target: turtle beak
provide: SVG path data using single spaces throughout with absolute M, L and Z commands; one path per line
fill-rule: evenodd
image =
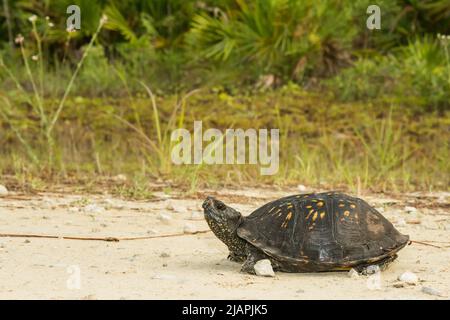
M 216 200 L 212 197 L 208 196 L 205 200 L 202 205 L 203 209 L 205 209 L 206 210 L 214 207 L 214 200 Z
M 216 219 L 220 218 L 217 215 L 216 209 L 214 204 L 216 200 L 213 197 L 209 196 L 208 196 L 203 203 L 202 206 L 204 210 L 205 215 L 207 215 Z

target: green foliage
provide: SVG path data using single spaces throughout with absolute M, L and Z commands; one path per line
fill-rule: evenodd
M 299 181 L 320 186 L 343 184 L 357 188 L 414 188 L 446 188 L 449 179 L 441 174 L 448 171 L 448 138 L 450 94 L 450 38 L 443 36 L 436 40 L 437 33 L 450 34 L 450 4 L 448 0 L 378 0 L 382 15 L 382 30 L 366 29 L 367 9 L 372 0 L 254 0 L 3 0 L 0 5 L 0 124 L 3 129 L 1 167 L 12 172 L 19 172 L 23 181 L 34 181 L 29 172 L 40 173 L 42 160 L 48 158 L 48 166 L 64 175 L 71 173 L 142 173 L 143 181 L 148 177 L 173 179 L 194 189 L 206 181 L 224 184 L 258 179 L 255 168 L 221 168 L 216 171 L 204 166 L 179 168 L 166 161 L 170 152 L 168 132 L 198 118 L 217 127 L 279 127 L 282 131 L 282 163 L 279 175 L 261 181 L 281 184 Z M 71 4 L 80 5 L 82 14 L 82 30 L 66 32 L 66 7 Z M 137 185 L 117 192 L 146 196 L 148 190 Z M 205 91 L 187 105 L 186 98 L 198 87 Z M 109 18 L 100 32 L 98 23 L 103 13 Z M 321 99 L 305 93 L 304 89 L 320 91 Z M 328 101 L 330 90 L 341 102 Z M 23 43 L 13 43 L 20 33 L 25 39 Z M 363 104 L 342 102 L 363 100 Z M 386 106 L 396 105 L 390 114 Z
M 334 78 L 327 82 L 328 87 L 335 92 L 336 96 L 344 100 L 372 99 L 377 98 L 386 99 L 398 97 L 406 105 L 423 108 L 440 109 L 450 108 L 450 64 L 448 58 L 448 54 L 450 50 L 450 40 L 440 42 L 429 37 L 415 39 L 406 46 L 398 48 L 395 54 L 370 58 L 362 58 L 356 61 L 353 67 L 343 71 Z
M 304 73 L 318 73 L 332 70 L 339 61 L 347 57 L 341 53 L 348 48 L 356 30 L 352 22 L 352 7 L 344 5 L 342 1 L 326 1 L 260 0 L 249 3 L 237 0 L 222 10 L 215 11 L 213 15 L 206 13 L 201 13 L 194 16 L 188 39 L 188 43 L 204 57 L 225 61 L 229 59 L 234 59 L 239 63 L 250 63 L 248 67 L 260 70 L 260 74 L 274 73 L 278 76 L 290 79 L 301 79 Z

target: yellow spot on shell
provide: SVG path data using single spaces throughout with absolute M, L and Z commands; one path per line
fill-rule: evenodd
M 342 203 L 341 202 L 338 206 L 342 208 L 342 207 L 346 206 Z
M 317 205 L 319 207 L 321 207 L 325 204 L 322 202 L 318 202 Z
M 313 207 L 310 205 L 309 205 L 305 207 L 309 209 Z
M 314 211 L 314 209 L 311 209 L 306 217 L 307 220 Z
M 350 207 L 354 209 L 355 207 L 356 209 L 356 205 L 355 204 L 351 204 Z
M 345 211 L 344 214 L 344 216 L 348 217 L 350 213 L 349 211 Z
M 312 218 L 312 219 L 314 222 L 317 218 L 317 214 L 318 216 L 317 212 L 315 212 Z
M 286 220 L 290 221 L 288 220 L 290 220 L 292 216 L 292 212 L 289 212 L 287 216 L 286 215 Z
M 320 219 L 323 219 L 325 215 L 325 212 L 321 212 L 320 215 Z

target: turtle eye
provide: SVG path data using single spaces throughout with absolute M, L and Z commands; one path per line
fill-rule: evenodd
M 217 202 L 216 204 L 216 208 L 219 210 L 221 210 L 221 211 L 226 209 L 226 208 L 225 204 L 221 202 Z

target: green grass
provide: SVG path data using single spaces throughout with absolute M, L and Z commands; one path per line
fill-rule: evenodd
M 176 188 L 191 194 L 206 186 L 277 185 L 305 185 L 330 189 L 392 191 L 423 190 L 449 190 L 449 165 L 450 37 L 427 34 L 416 38 L 410 35 L 402 41 L 395 41 L 385 49 L 354 46 L 364 40 L 390 42 L 360 33 L 354 15 L 366 6 L 366 0 L 357 1 L 356 7 L 337 4 L 278 0 L 269 2 L 259 1 L 249 7 L 242 1 L 223 2 L 222 15 L 213 15 L 178 0 L 172 3 L 178 10 L 173 17 L 186 14 L 186 21 L 174 21 L 170 29 L 166 24 L 167 8 L 162 1 L 154 2 L 137 21 L 127 21 L 123 13 L 111 7 L 106 11 L 110 14 L 108 22 L 97 23 L 102 10 L 100 4 L 90 20 L 89 27 L 74 34 L 61 30 L 59 40 L 51 38 L 50 21 L 41 17 L 24 21 L 25 42 L 18 41 L 15 49 L 0 49 L 0 146 L 0 174 L 9 186 L 27 191 L 44 190 L 67 184 L 89 191 L 105 188 L 121 196 L 140 198 L 150 197 L 156 186 L 163 185 L 167 193 Z M 196 165 L 176 166 L 171 161 L 171 132 L 179 127 L 193 131 L 193 120 L 202 120 L 205 128 L 280 128 L 280 170 L 275 176 L 261 176 L 256 165 Z M 345 18 L 336 25 L 336 12 L 343 11 Z M 125 181 L 109 179 L 123 173 L 129 178 Z M 112 30 L 119 32 L 127 41 L 120 41 Z M 302 90 L 301 84 L 313 89 L 308 93 Z M 352 55 L 361 56 L 355 62 Z
M 151 196 L 153 184 L 161 184 L 193 193 L 201 187 L 255 185 L 294 185 L 299 184 L 330 189 L 388 191 L 429 190 L 448 190 L 448 149 L 450 116 L 448 112 L 440 115 L 436 113 L 418 114 L 391 104 L 336 103 L 328 98 L 316 96 L 294 87 L 290 87 L 262 94 L 242 96 L 230 96 L 225 93 L 205 90 L 184 95 L 138 97 L 132 96 L 120 99 L 90 99 L 80 98 L 68 99 L 55 128 L 55 160 L 51 168 L 41 170 L 47 156 L 40 143 L 33 140 L 34 128 L 39 126 L 39 119 L 31 120 L 21 131 L 21 136 L 26 140 L 38 159 L 38 165 L 28 160 L 27 152 L 14 133 L 1 136 L 2 149 L 0 166 L 2 174 L 12 176 L 17 188 L 42 189 L 56 183 L 85 184 L 89 190 L 99 187 L 109 189 L 119 195 L 137 198 Z M 176 166 L 170 162 L 170 132 L 180 126 L 193 131 L 193 120 L 203 120 L 203 128 L 280 128 L 280 171 L 274 176 L 261 176 L 257 165 L 194 165 Z M 119 183 L 103 183 L 101 179 L 125 173 L 129 180 Z M 1 123 L 9 133 L 8 123 Z

